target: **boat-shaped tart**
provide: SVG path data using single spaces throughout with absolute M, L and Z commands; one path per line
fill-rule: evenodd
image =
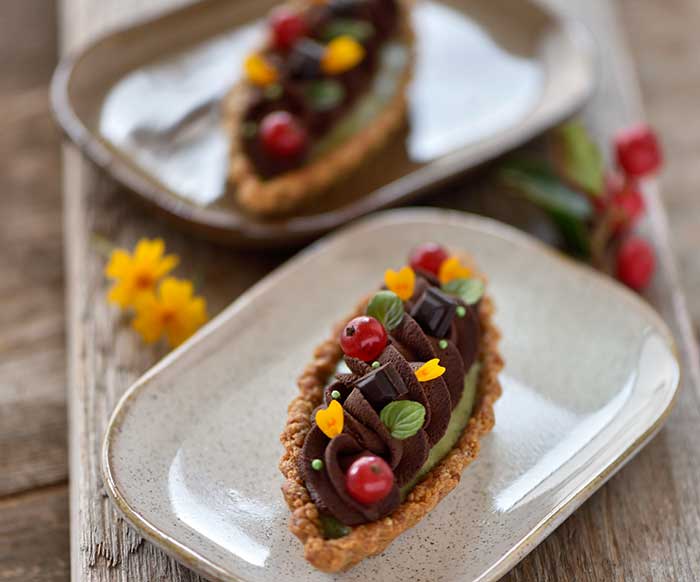
M 383 287 L 359 303 L 355 311 L 336 326 L 330 338 L 317 347 L 314 357 L 299 379 L 299 395 L 290 403 L 286 427 L 281 436 L 285 451 L 279 466 L 286 479 L 282 489 L 291 512 L 290 529 L 304 544 L 305 558 L 316 567 L 327 572 L 343 571 L 367 557 L 383 551 L 400 533 L 415 525 L 448 493 L 457 486 L 463 469 L 477 457 L 480 438 L 491 430 L 495 422 L 493 405 L 502 391 L 497 377 L 504 364 L 498 352 L 499 333 L 493 322 L 494 304 L 485 291 L 486 281 L 467 257 L 450 254 L 438 244 L 428 243 L 414 249 L 406 266 L 385 272 Z
M 231 144 L 229 175 L 238 203 L 245 209 L 260 216 L 287 213 L 304 204 L 357 167 L 388 140 L 403 125 L 406 109 L 406 92 L 413 66 L 413 34 L 410 21 L 409 0 L 309 0 L 281 6 L 270 14 L 264 45 L 245 60 L 243 78 L 224 99 L 224 117 Z

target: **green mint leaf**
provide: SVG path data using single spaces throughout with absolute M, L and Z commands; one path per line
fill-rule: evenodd
M 305 93 L 306 99 L 313 110 L 319 112 L 329 111 L 337 107 L 344 100 L 346 92 L 342 84 L 336 80 L 328 79 L 322 79 L 310 82 L 306 88 Z
M 351 19 L 338 18 L 333 20 L 325 26 L 321 34 L 322 41 L 328 42 L 340 36 L 349 36 L 361 43 L 369 39 L 375 34 L 375 30 L 372 24 L 366 21 Z
M 569 181 L 593 195 L 602 195 L 604 188 L 604 163 L 601 151 L 593 141 L 582 123 L 578 121 L 573 121 L 565 124 L 556 129 L 553 134 L 555 151 L 555 155 L 562 175 Z
M 320 514 L 319 517 L 324 535 L 325 539 L 336 539 L 344 537 L 351 532 L 351 528 L 338 520 L 332 516 L 324 514 Z
M 484 293 L 484 284 L 482 280 L 475 278 L 459 278 L 442 285 L 442 290 L 449 294 L 458 296 L 468 305 L 474 305 L 480 300 Z
M 388 330 L 394 329 L 400 325 L 404 315 L 404 308 L 403 303 L 399 297 L 391 291 L 383 290 L 376 293 L 369 302 L 366 312 L 367 315 L 375 318 Z
M 422 428 L 425 418 L 425 409 L 423 405 L 414 401 L 403 400 L 391 402 L 380 411 L 380 419 L 389 431 L 392 437 L 401 440 L 409 438 L 413 436 Z

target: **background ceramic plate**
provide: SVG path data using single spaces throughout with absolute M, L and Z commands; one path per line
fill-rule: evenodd
M 563 20 L 529 1 L 477 0 L 418 1 L 413 15 L 417 37 L 417 61 L 410 96 L 409 127 L 349 178 L 294 216 L 283 220 L 258 220 L 238 210 L 226 185 L 229 142 L 222 128 L 219 100 L 238 78 L 242 59 L 260 39 L 260 20 L 274 4 L 274 0 L 206 0 L 156 20 L 110 35 L 64 61 L 58 68 L 52 88 L 53 109 L 66 132 L 96 162 L 146 200 L 192 230 L 224 242 L 269 246 L 306 240 L 370 211 L 414 199 L 421 193 L 521 143 L 575 111 L 590 93 L 595 83 L 592 50 L 588 35 L 575 23 Z
M 587 268 L 578 266 L 510 227 L 457 212 L 411 209 L 378 214 L 312 246 L 255 286 L 191 340 L 160 363 L 131 388 L 116 409 L 106 436 L 103 462 L 107 489 L 128 520 L 168 553 L 213 579 L 262 581 L 331 579 L 305 563 L 300 542 L 286 529 L 289 513 L 279 489 L 283 479 L 276 467 L 282 450 L 277 437 L 285 424 L 287 404 L 298 393 L 294 381 L 332 325 L 381 280 L 384 269 L 403 265 L 408 249 L 427 239 L 470 251 L 491 280 L 488 291 L 495 299 L 506 367 L 502 375 L 503 396 L 496 406 L 496 429 L 483 440 L 479 459 L 464 472 L 462 482 L 425 520 L 397 540 L 381 556 L 369 559 L 339 578 L 346 580 L 496 580 L 536 545 L 651 437 L 668 414 L 680 376 L 669 332 L 655 312 L 633 294 Z

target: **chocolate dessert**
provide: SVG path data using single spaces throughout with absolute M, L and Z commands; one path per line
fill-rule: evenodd
M 279 7 L 270 15 L 267 40 L 262 48 L 248 57 L 244 64 L 245 76 L 226 99 L 225 116 L 231 139 L 231 177 L 239 203 L 252 212 L 263 214 L 283 213 L 295 208 L 357 166 L 371 151 L 380 146 L 401 123 L 405 109 L 405 92 L 412 66 L 412 35 L 408 10 L 403 0 L 327 0 Z
M 293 514 L 290 529 L 304 541 L 307 560 L 324 571 L 338 571 L 382 550 L 400 533 L 417 522 L 457 484 L 462 469 L 477 455 L 479 437 L 493 427 L 493 403 L 501 393 L 497 376 L 503 364 L 497 350 L 498 333 L 491 322 L 492 301 L 484 294 L 484 281 L 473 269 L 438 245 L 430 243 L 416 248 L 407 267 L 385 273 L 384 287 L 370 297 L 336 335 L 318 348 L 314 362 L 299 380 L 301 394 L 290 406 L 287 427 L 281 438 L 286 450 L 279 467 L 287 479 L 283 491 Z

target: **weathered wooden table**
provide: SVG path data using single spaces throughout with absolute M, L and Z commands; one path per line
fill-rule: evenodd
M 57 138 L 48 120 L 45 88 L 54 58 L 54 14 L 43 0 L 6 0 L 0 8 L 0 43 L 3 65 L 10 65 L 0 79 L 0 100 L 5 116 L 0 135 L 3 228 L 0 232 L 0 293 L 4 308 L 0 313 L 0 580 L 65 580 L 68 574 L 63 392 L 60 235 Z M 74 580 L 193 580 L 197 578 L 143 541 L 115 517 L 97 478 L 96 456 L 105 419 L 119 394 L 162 354 L 142 348 L 104 301 L 103 261 L 94 234 L 130 247 L 140 235 L 161 235 L 182 258 L 185 271 L 203 281 L 202 287 L 215 313 L 285 257 L 238 253 L 187 238 L 144 214 L 123 191 L 91 169 L 70 146 L 64 150 L 66 247 L 70 346 L 69 353 L 72 465 L 72 567 Z M 700 488 L 696 483 L 700 468 L 695 435 L 700 417 L 697 354 L 670 255 L 665 216 L 652 191 L 650 228 L 664 263 L 649 297 L 675 331 L 685 360 L 684 391 L 668 425 L 654 441 L 506 578 L 513 580 L 695 580 L 700 569 Z M 693 65 L 698 46 L 691 20 L 700 10 L 691 0 L 627 0 L 623 5 L 641 63 L 653 120 L 661 125 L 670 159 L 667 184 L 684 274 L 695 290 L 700 282 L 696 240 L 700 208 L 693 191 L 700 124 L 693 115 L 700 87 Z M 600 137 L 641 115 L 635 81 L 613 9 L 605 0 L 556 1 L 590 26 L 604 50 L 604 84 L 585 115 Z M 62 48 L 75 47 L 108 27 L 144 16 L 144 8 L 135 0 L 64 0 L 61 13 Z M 478 184 L 464 183 L 441 202 L 477 199 Z M 176 4 L 174 0 L 150 2 L 148 12 Z M 693 297 L 693 312 L 700 317 L 700 299 Z

